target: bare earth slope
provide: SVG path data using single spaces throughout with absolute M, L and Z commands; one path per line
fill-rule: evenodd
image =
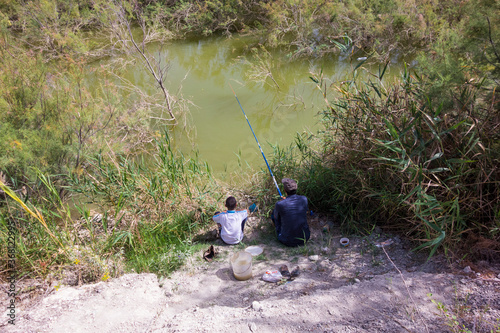
M 244 282 L 234 279 L 228 260 L 229 255 L 244 249 L 244 245 L 224 246 L 219 240 L 213 242 L 218 252 L 215 261 L 205 262 L 200 252 L 189 259 L 184 267 L 167 278 L 159 278 L 153 274 L 129 274 L 103 282 L 80 286 L 64 286 L 55 292 L 52 287 L 42 299 L 21 302 L 18 309 L 16 325 L 6 325 L 5 315 L 0 323 L 0 332 L 285 332 L 500 332 L 500 289 L 499 268 L 484 263 L 465 270 L 456 263 L 450 264 L 438 257 L 427 262 L 425 257 L 411 252 L 399 238 L 376 233 L 364 238 L 352 238 L 349 247 L 341 247 L 338 241 L 341 235 L 333 228 L 327 233 L 320 223 L 312 223 L 313 234 L 308 247 L 292 249 L 283 247 L 274 240 L 261 238 L 259 234 L 265 222 L 252 217 L 245 245 L 261 243 L 264 252 L 253 260 L 253 278 Z M 262 281 L 261 276 L 265 271 L 278 269 L 282 265 L 287 265 L 290 270 L 298 266 L 301 273 L 295 280 L 279 284 Z M 375 245 L 388 240 L 393 243 L 382 248 Z M 0 304 L 8 304 L 3 292 Z

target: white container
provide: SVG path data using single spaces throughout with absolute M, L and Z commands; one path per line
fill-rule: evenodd
M 347 247 L 349 244 L 349 239 L 347 238 L 341 238 L 340 241 L 341 246 L 343 247 Z
M 249 252 L 241 251 L 234 254 L 230 257 L 230 262 L 233 273 L 236 279 L 241 281 L 250 279 L 252 276 L 252 256 Z
M 263 249 L 261 247 L 257 246 L 250 246 L 248 247 L 244 250 L 252 255 L 252 256 L 256 256 L 262 253 L 263 251 Z

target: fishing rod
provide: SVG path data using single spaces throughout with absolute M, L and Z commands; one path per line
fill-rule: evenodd
M 281 192 L 274 176 L 268 162 L 266 158 L 259 142 L 250 123 L 244 110 L 235 92 L 230 84 L 229 85 L 243 113 L 248 124 L 257 143 L 263 158 L 267 166 L 272 178 L 280 196 L 282 196 Z

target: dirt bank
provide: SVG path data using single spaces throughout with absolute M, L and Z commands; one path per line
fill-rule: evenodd
M 34 298 L 26 297 L 18 302 L 16 326 L 8 325 L 4 315 L 0 328 L 4 332 L 274 332 L 500 332 L 500 268 L 489 263 L 478 263 L 471 268 L 459 262 L 450 262 L 438 256 L 427 262 L 425 255 L 411 252 L 409 246 L 399 238 L 376 231 L 368 237 L 350 237 L 349 247 L 341 247 L 339 241 L 341 234 L 330 222 L 330 229 L 326 221 L 312 220 L 312 238 L 306 248 L 285 248 L 269 236 L 267 221 L 252 217 L 249 222 L 244 245 L 226 246 L 219 241 L 206 242 L 214 245 L 218 253 L 214 261 L 208 262 L 202 259 L 202 253 L 198 253 L 189 259 L 184 267 L 167 278 L 149 274 L 129 274 L 102 282 L 83 286 L 41 287 L 42 295 Z M 240 282 L 234 278 L 228 261 L 229 255 L 249 245 L 260 245 L 264 253 L 253 258 L 253 279 Z M 300 268 L 300 275 L 292 281 L 277 284 L 263 281 L 261 277 L 266 270 L 277 269 L 282 265 Z M 6 294 L 2 293 L 0 304 L 7 304 Z M 380 247 L 383 241 L 388 245 Z

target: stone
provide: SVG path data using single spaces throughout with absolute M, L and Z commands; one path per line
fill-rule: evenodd
M 166 279 L 164 276 L 161 276 L 159 279 L 158 283 L 160 287 L 163 287 L 164 284 Z
M 96 213 L 93 217 L 91 221 L 91 222 L 96 223 L 100 223 L 102 221 L 103 217 L 103 215 L 99 213 Z
M 323 272 L 327 271 L 330 267 L 330 266 L 329 262 L 325 260 L 325 261 L 320 262 L 317 266 L 317 270 L 321 272 Z
M 257 311 L 260 311 L 262 309 L 262 305 L 257 301 L 253 301 L 252 304 L 252 308 Z
M 317 255 L 311 255 L 310 257 L 309 255 L 309 260 L 314 261 L 315 261 L 319 260 L 319 256 Z
M 255 332 L 257 331 L 257 327 L 255 323 L 252 322 L 249 326 L 249 328 L 251 332 Z
M 462 270 L 466 273 L 471 273 L 472 271 L 471 267 L 469 266 L 467 266 Z

